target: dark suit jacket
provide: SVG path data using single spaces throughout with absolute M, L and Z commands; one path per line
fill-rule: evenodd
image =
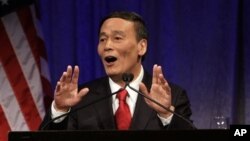
M 79 89 L 84 87 L 88 87 L 90 91 L 83 99 L 79 104 L 72 108 L 72 112 L 76 108 L 78 108 L 94 101 L 103 97 L 109 97 L 107 98 L 76 111 L 71 114 L 64 121 L 60 123 L 50 123 L 49 126 L 46 126 L 45 130 L 58 130 L 62 129 L 77 130 L 116 130 L 116 126 L 112 108 L 112 100 L 111 96 L 111 92 L 109 84 L 108 77 L 103 77 L 88 83 L 79 87 Z M 164 127 L 161 122 L 157 115 L 157 113 L 153 110 L 145 103 L 144 99 L 140 94 L 138 97 L 132 121 L 130 128 L 132 130 L 149 130 L 172 129 L 193 129 L 191 124 L 175 115 L 174 115 L 170 125 Z M 174 84 L 170 83 L 169 84 L 171 88 L 172 96 L 172 104 L 175 108 L 175 112 L 181 115 L 185 118 L 190 121 L 191 111 L 189 100 L 185 91 L 185 90 Z M 143 78 L 143 82 L 149 90 L 151 86 L 152 77 L 146 71 Z M 51 120 L 51 110 L 46 115 L 40 127 L 42 127 Z

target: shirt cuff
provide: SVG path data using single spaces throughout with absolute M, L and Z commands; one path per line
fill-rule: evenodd
M 161 117 L 158 113 L 157 115 L 161 121 L 163 125 L 164 126 L 169 125 L 173 117 L 173 114 L 172 114 L 167 118 Z
M 54 106 L 55 102 L 53 100 L 51 107 L 51 118 L 53 119 L 57 117 L 70 112 L 70 108 L 68 112 L 64 112 L 56 110 Z M 62 117 L 57 119 L 52 122 L 56 123 L 59 123 L 63 121 L 66 117 L 66 116 L 67 115 L 63 116 Z

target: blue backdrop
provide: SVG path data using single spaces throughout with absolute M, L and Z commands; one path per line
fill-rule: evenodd
M 149 49 L 144 63 L 145 69 L 152 73 L 152 66 L 156 63 L 163 66 L 164 73 L 168 80 L 178 84 L 186 89 L 191 101 L 193 114 L 192 118 L 195 124 L 199 128 L 212 128 L 213 118 L 218 115 L 222 115 L 228 118 L 230 123 L 250 124 L 250 74 L 250 61 L 250 19 L 249 15 L 250 11 L 250 1 L 244 0 L 113 0 L 40 0 L 40 7 L 42 26 L 47 48 L 53 88 L 67 65 L 79 65 L 81 71 L 80 76 L 80 83 L 88 81 L 103 75 L 105 75 L 102 65 L 97 54 L 98 32 L 99 20 L 112 11 L 117 10 L 125 10 L 134 11 L 142 15 L 146 22 L 149 29 Z

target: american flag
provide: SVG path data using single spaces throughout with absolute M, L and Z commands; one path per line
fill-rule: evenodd
M 0 141 L 6 141 L 8 140 L 7 136 L 9 131 L 32 131 L 37 130 L 44 116 L 46 107 L 50 104 L 52 95 L 46 52 L 41 32 L 39 26 L 39 20 L 35 5 L 33 0 L 0 0 L 0 67 Z

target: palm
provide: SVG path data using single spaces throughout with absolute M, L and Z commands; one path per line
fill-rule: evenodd
M 87 94 L 88 90 L 87 88 L 82 89 L 79 93 L 78 90 L 78 82 L 79 72 L 79 68 L 76 66 L 73 73 L 72 72 L 72 68 L 73 67 L 69 66 L 66 72 L 64 72 L 57 84 L 55 91 L 55 103 L 57 108 L 62 110 L 66 110 L 75 105 L 82 99 L 80 98 L 86 94 Z
M 78 102 L 77 91 L 78 91 L 77 86 L 74 85 L 76 84 L 65 84 L 65 86 L 61 86 L 60 88 L 61 89 L 56 92 L 55 93 L 55 101 L 57 101 L 56 105 L 57 104 L 63 106 L 63 105 L 68 107 L 72 107 L 74 105 Z
M 166 107 L 170 107 L 171 105 L 171 97 L 162 87 L 162 86 L 155 84 L 153 84 L 151 88 L 150 93 L 149 92 L 150 97 L 162 105 Z M 151 101 L 147 99 L 146 102 L 150 104 L 148 105 L 152 105 L 150 106 L 154 108 L 152 109 L 154 109 L 159 113 L 165 113 L 166 111 L 167 110 L 163 108 L 154 102 Z

